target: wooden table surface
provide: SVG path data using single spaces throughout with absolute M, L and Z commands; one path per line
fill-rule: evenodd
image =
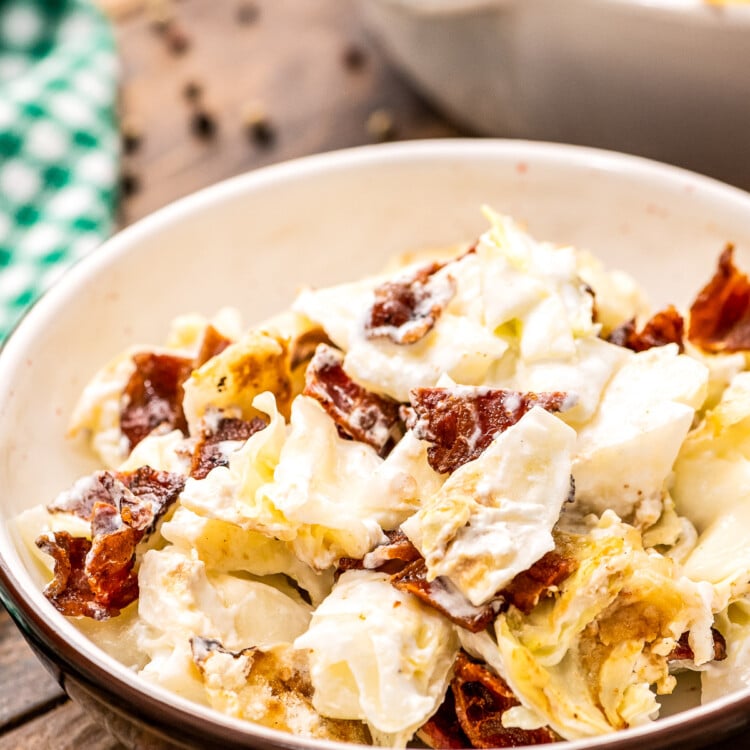
M 116 26 L 123 66 L 122 118 L 142 142 L 123 158 L 128 190 L 137 189 L 122 202 L 121 224 L 127 224 L 184 195 L 222 179 L 270 163 L 317 152 L 375 142 L 387 136 L 403 139 L 462 135 L 428 106 L 392 70 L 366 35 L 350 0 L 257 0 L 258 18 L 242 24 L 237 19 L 242 0 L 182 0 L 173 4 L 132 0 L 101 0 L 116 8 Z M 0 750 L 123 750 L 121 746 L 68 699 L 34 657 L 5 611 L 0 608 Z M 159 8 L 173 11 L 184 52 L 177 54 L 170 46 L 175 40 L 157 29 Z M 260 112 L 273 139 L 249 137 L 245 110 Z M 195 113 L 205 111 L 216 127 L 214 137 L 199 137 L 194 130 Z M 201 104 L 187 102 L 184 87 L 193 81 L 202 89 Z M 714 750 L 750 746 L 750 736 L 716 746 Z

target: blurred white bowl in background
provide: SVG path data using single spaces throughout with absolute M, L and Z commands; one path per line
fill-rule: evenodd
M 719 6 L 703 0 L 359 0 L 365 20 L 392 59 L 425 96 L 458 123 L 480 134 L 558 141 L 615 149 L 672 162 L 750 189 L 750 4 L 738 3 Z

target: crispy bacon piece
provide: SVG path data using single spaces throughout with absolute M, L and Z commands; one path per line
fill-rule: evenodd
M 200 346 L 192 365 L 192 369 L 197 369 L 206 362 L 226 349 L 232 343 L 231 339 L 227 338 L 216 329 L 213 325 L 209 324 L 204 330 Z
M 85 570 L 89 586 L 97 603 L 109 609 L 114 601 L 118 610 L 138 597 L 138 585 L 137 576 L 134 570 L 136 545 L 145 532 L 129 525 L 124 521 L 122 513 L 112 505 L 101 503 L 96 503 L 92 519 L 92 546 L 85 562 Z
M 44 594 L 59 611 L 70 616 L 88 616 L 97 619 L 107 619 L 107 609 L 95 602 L 93 593 L 90 588 L 85 570 L 85 560 L 92 543 L 84 537 L 74 537 L 67 532 L 62 531 L 43 535 L 36 539 L 36 546 L 54 559 L 54 577 L 44 589 Z
M 120 417 L 121 431 L 128 441 L 131 450 L 156 427 L 162 425 L 188 433 L 188 428 L 182 405 L 184 394 L 183 385 L 193 371 L 225 350 L 233 342 L 210 324 L 205 327 L 195 358 L 190 358 L 169 353 L 141 352 L 134 354 L 132 358 L 135 368 L 122 394 Z
M 44 590 L 44 594 L 60 612 L 68 616 L 79 617 L 85 616 L 98 620 L 105 620 L 118 615 L 123 608 L 135 600 L 138 596 L 137 579 L 128 563 L 121 563 L 127 552 L 122 534 L 109 535 L 99 539 L 95 552 L 93 543 L 84 537 L 74 537 L 65 531 L 46 534 L 36 540 L 37 547 L 54 558 L 54 577 Z M 110 579 L 112 573 L 116 578 Z
M 400 427 L 398 403 L 371 392 L 354 382 L 343 369 L 343 355 L 338 350 L 321 343 L 306 370 L 306 383 L 303 394 L 316 399 L 334 421 L 342 434 L 370 445 L 382 455 L 387 453 L 399 437 Z
M 416 548 L 412 547 L 413 560 L 405 565 L 406 554 L 400 553 L 400 569 L 392 572 L 391 583 L 400 590 L 408 592 L 441 613 L 456 624 L 472 632 L 481 632 L 494 620 L 498 613 L 512 604 L 528 615 L 539 601 L 577 569 L 578 563 L 573 557 L 554 550 L 543 556 L 527 570 L 519 574 L 489 602 L 481 607 L 473 606 L 447 579 L 440 577 L 428 582 L 426 564 Z M 389 550 L 389 544 L 372 551 L 358 567 L 370 568 L 366 558 L 376 555 L 380 549 Z M 404 535 L 406 545 L 410 543 Z M 380 570 L 390 571 L 384 566 Z M 394 547 L 404 543 L 399 541 Z
M 360 570 L 364 569 L 363 559 L 344 557 L 339 560 L 334 573 L 335 580 L 337 580 L 340 575 L 348 570 Z
M 670 343 L 676 343 L 681 354 L 684 350 L 684 320 L 674 306 L 670 306 L 651 317 L 640 332 L 636 331 L 634 318 L 628 321 L 612 331 L 607 339 L 610 343 L 639 352 L 655 347 L 663 346 Z
M 720 256 L 717 269 L 713 277 L 700 292 L 691 306 L 687 339 L 703 350 L 711 352 L 734 352 L 750 349 L 750 279 L 735 266 L 733 260 L 734 248 L 733 244 L 728 244 Z
M 399 407 L 399 417 L 404 424 L 407 430 L 413 429 L 418 420 L 417 414 L 415 410 L 412 406 L 405 404 L 401 404 Z
M 375 570 L 385 570 L 389 572 L 396 572 L 387 568 L 394 563 L 399 563 L 401 569 L 407 564 L 421 558 L 420 553 L 400 528 L 385 532 L 388 539 L 388 543 L 377 547 L 366 555 L 363 560 L 363 568 Z
M 451 683 L 451 689 L 454 695 L 456 714 L 460 725 L 474 748 L 502 748 L 541 744 L 555 742 L 560 739 L 552 730 L 546 727 L 534 730 L 525 730 L 517 728 L 507 728 L 502 725 L 502 714 L 510 708 L 520 704 L 504 680 L 482 665 L 472 661 L 464 652 L 460 652 L 454 666 L 455 675 Z
M 47 506 L 47 510 L 52 513 L 59 512 L 71 513 L 87 521 L 91 521 L 94 507 L 97 503 L 107 503 L 119 507 L 127 489 L 123 483 L 117 479 L 116 472 L 106 471 L 98 471 L 77 481 L 70 489 L 61 492 L 53 502 Z
M 35 540 L 38 547 L 52 556 L 55 562 L 53 580 L 43 592 L 59 611 L 68 616 L 87 616 L 101 621 L 118 615 L 121 609 L 138 598 L 138 580 L 134 569 L 136 545 L 153 530 L 158 520 L 174 502 L 184 486 L 185 478 L 180 475 L 163 472 L 144 466 L 132 472 L 99 472 L 76 483 L 72 489 L 60 495 L 48 509 L 52 512 L 69 512 L 91 522 L 91 539 L 73 537 L 66 532 L 46 534 Z
M 689 642 L 689 633 L 682 634 L 668 658 L 669 661 L 694 661 L 694 654 Z M 710 628 L 713 638 L 714 655 L 712 660 L 717 661 L 721 661 L 727 658 L 726 641 L 722 634 L 714 628 Z
M 424 561 L 421 557 L 390 578 L 392 585 L 398 589 L 411 594 L 429 606 L 440 612 L 454 623 L 472 632 L 479 632 L 485 629 L 495 618 L 504 605 L 503 598 L 495 599 L 480 607 L 474 606 L 445 578 L 439 577 L 431 581 L 427 581 L 427 569 Z
M 219 420 L 215 430 L 203 430 L 194 450 L 191 463 L 190 476 L 197 479 L 203 479 L 215 466 L 228 466 L 228 456 L 222 451 L 221 443 L 225 441 L 245 441 L 252 435 L 266 427 L 267 423 L 260 416 L 248 421 L 237 418 L 224 417 Z
M 104 504 L 115 507 L 122 516 L 124 522 L 143 533 L 150 533 L 158 520 L 175 501 L 184 487 L 185 477 L 179 474 L 155 470 L 147 465 L 130 472 L 99 471 L 77 481 L 72 488 L 60 494 L 48 507 L 49 512 L 68 512 L 93 523 L 95 506 Z
M 387 338 L 396 344 L 405 345 L 412 344 L 423 338 L 434 326 L 439 316 L 455 294 L 456 290 L 455 280 L 449 275 L 434 279 L 434 275 L 444 267 L 446 263 L 433 262 L 416 270 L 412 276 L 400 280 L 384 282 L 374 290 L 375 299 L 365 326 L 366 333 L 369 338 Z
M 365 569 L 392 574 L 396 573 L 415 560 L 422 558 L 419 552 L 400 529 L 396 529 L 384 532 L 390 541 L 375 548 L 361 559 L 351 558 L 340 558 L 336 572 L 337 576 L 346 570 L 356 569 L 358 570 Z
M 143 466 L 131 472 L 117 472 L 116 476 L 130 491 L 137 499 L 137 503 L 127 497 L 123 498 L 120 509 L 124 521 L 135 528 L 147 534 L 153 530 L 158 519 L 162 517 L 176 500 L 183 489 L 186 481 L 183 475 L 154 469 L 149 466 Z
M 572 557 L 552 550 L 537 561 L 527 570 L 515 576 L 513 580 L 499 593 L 508 603 L 512 604 L 525 614 L 529 614 L 543 596 L 549 593 L 551 588 L 559 585 L 577 569 L 579 563 Z
M 120 418 L 121 431 L 128 441 L 130 450 L 157 427 L 164 424 L 171 429 L 178 429 L 187 434 L 187 422 L 182 408 L 183 392 L 183 384 L 193 369 L 193 359 L 170 354 L 149 352 L 141 352 L 133 355 L 135 369 L 124 390 L 121 403 Z
M 501 432 L 518 422 L 533 406 L 538 405 L 550 411 L 561 411 L 575 404 L 575 398 L 563 392 L 523 393 L 509 390 L 478 387 L 459 386 L 450 388 L 416 388 L 411 391 L 411 402 L 418 416 L 414 429 L 417 438 L 433 443 L 428 449 L 428 460 L 433 469 L 441 473 L 452 472 L 471 460 L 475 459 L 488 447 L 496 433 Z
M 435 750 L 461 750 L 471 747 L 471 742 L 462 729 L 457 716 L 453 691 L 449 689 L 446 694 L 443 702 L 436 712 L 417 732 L 417 737 L 429 747 Z

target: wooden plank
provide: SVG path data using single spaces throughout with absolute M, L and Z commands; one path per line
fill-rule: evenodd
M 0 606 L 0 673 L 2 677 L 0 684 L 0 731 L 21 721 L 27 716 L 34 715 L 60 700 L 64 694 L 57 683 L 40 664 L 5 610 Z
M 0 750 L 124 750 L 123 746 L 108 734 L 106 729 L 94 721 L 75 703 L 69 701 L 15 730 L 0 736 Z
M 286 159 L 337 148 L 367 144 L 378 140 L 365 126 L 372 111 L 384 107 L 392 115 L 397 139 L 452 136 L 458 132 L 426 105 L 395 72 L 365 33 L 353 3 L 340 0 L 317 0 L 313 3 L 294 0 L 258 0 L 259 16 L 253 24 L 240 24 L 235 17 L 239 3 L 234 0 L 184 0 L 172 6 L 178 23 L 190 39 L 190 48 L 182 55 L 170 54 L 164 36 L 155 31 L 145 12 L 117 24 L 124 71 L 123 104 L 124 115 L 140 125 L 144 135 L 142 147 L 124 161 L 139 177 L 143 189 L 126 202 L 123 218 L 128 223 L 181 196 L 235 174 Z M 215 138 L 200 140 L 190 130 L 191 107 L 182 95 L 186 81 L 200 81 L 205 92 L 204 103 L 215 117 L 219 129 Z M 275 143 L 263 147 L 246 136 L 242 112 L 251 102 L 259 102 L 276 131 Z M 353 69 L 344 65 L 344 52 L 353 44 L 365 54 L 363 66 Z

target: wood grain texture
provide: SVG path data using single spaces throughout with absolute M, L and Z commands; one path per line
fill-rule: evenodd
M 0 750 L 125 750 L 121 744 L 112 738 L 106 730 L 89 718 L 82 709 L 72 702 L 68 702 L 40 716 L 18 728 L 0 737 Z
M 5 610 L 0 607 L 0 733 L 23 721 L 25 717 L 34 716 L 47 707 L 57 704 L 63 696 L 62 690 L 36 658 Z
M 140 126 L 144 136 L 142 146 L 125 164 L 136 172 L 143 189 L 124 204 L 123 220 L 128 223 L 181 196 L 225 178 L 258 167 L 307 154 L 370 143 L 377 139 L 367 132 L 367 119 L 374 110 L 385 107 L 392 115 L 397 139 L 453 136 L 459 132 L 427 106 L 391 68 L 363 30 L 354 4 L 348 0 L 269 0 L 258 2 L 259 16 L 253 24 L 238 24 L 236 16 L 239 3 L 235 0 L 184 0 L 173 5 L 176 21 L 191 41 L 189 49 L 182 55 L 171 54 L 164 36 L 155 32 L 145 12 L 117 26 L 124 71 L 123 112 Z M 203 84 L 205 106 L 215 117 L 218 129 L 214 139 L 202 140 L 190 132 L 191 108 L 183 95 L 183 86 L 192 79 Z M 262 146 L 248 138 L 243 125 L 243 109 L 257 101 L 266 113 L 277 135 L 272 145 Z M 343 64 L 344 51 L 353 43 L 362 49 L 366 58 L 361 68 L 354 70 Z

